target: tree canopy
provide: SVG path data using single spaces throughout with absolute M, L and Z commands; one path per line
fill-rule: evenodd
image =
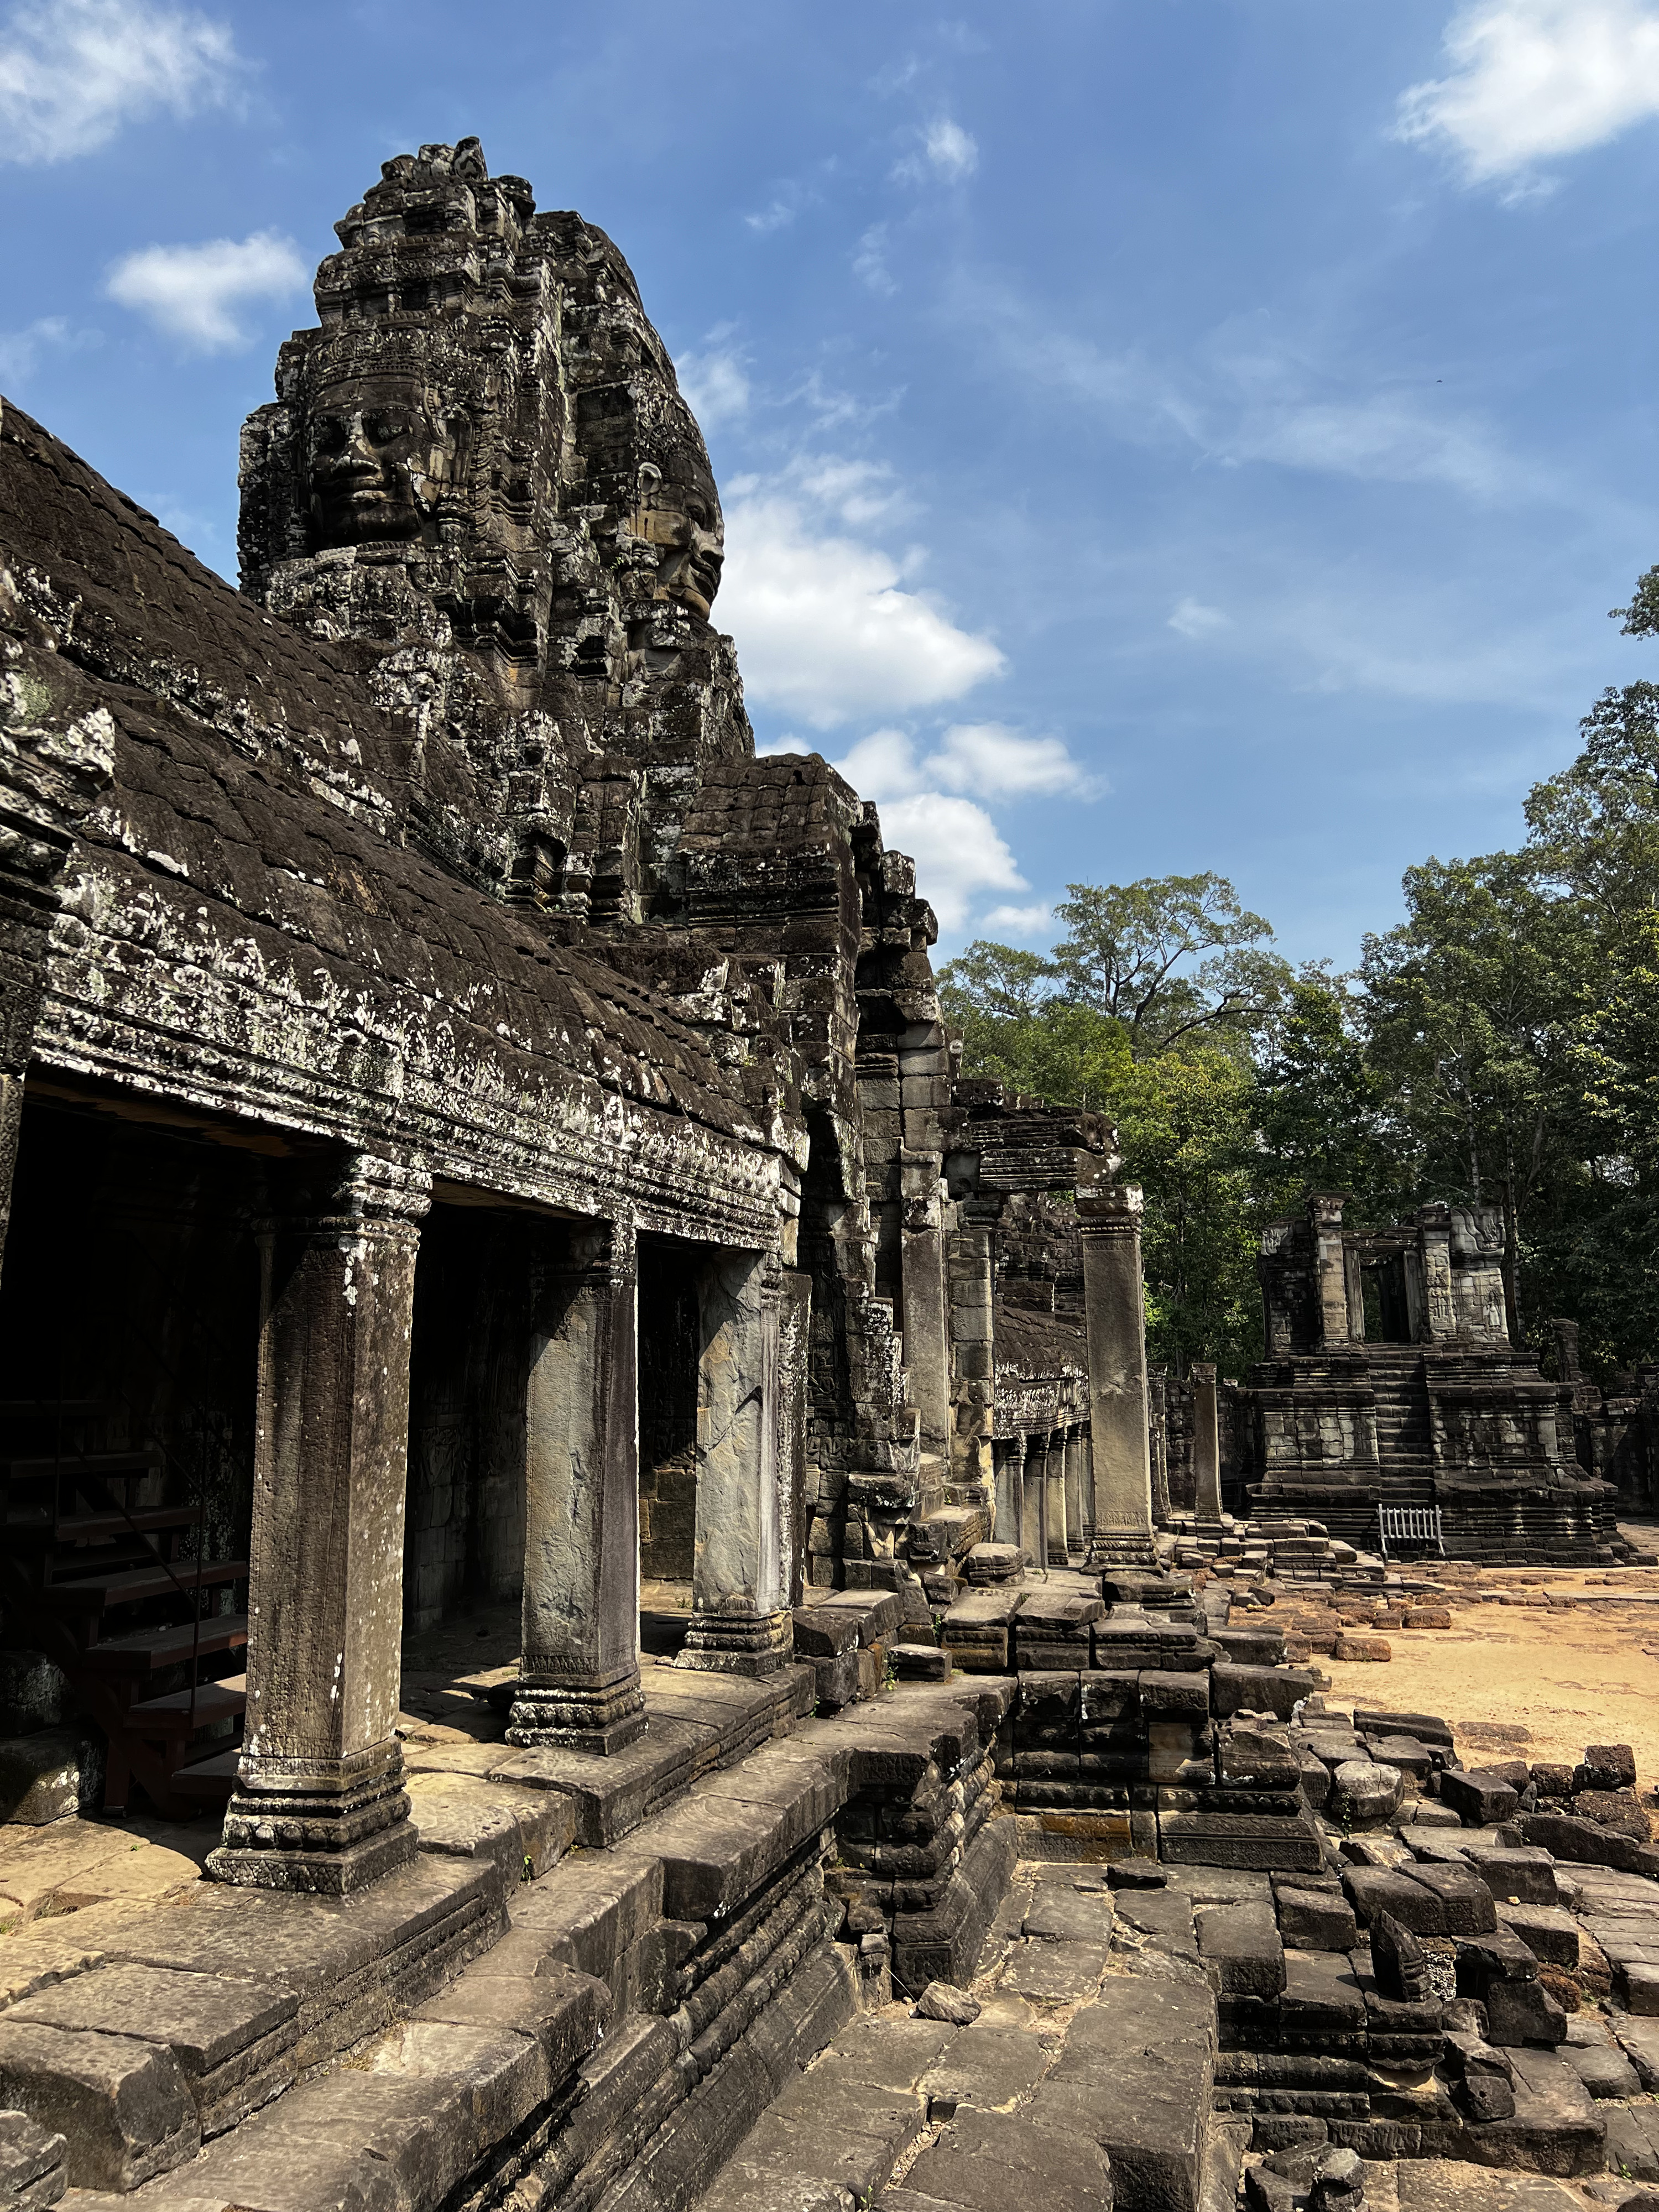
M 963 1039 L 963 1072 L 999 1076 L 1015 1088 L 1110 1113 L 1121 1129 L 1126 1174 L 1145 1185 L 1149 1342 L 1163 1364 L 1213 1357 L 1234 1371 L 1260 1352 L 1255 1257 L 1261 1226 L 1314 1188 L 1346 1190 L 1351 1222 L 1381 1227 L 1431 1199 L 1498 1205 L 1505 1215 L 1510 1325 L 1517 1340 L 1540 1341 L 1553 1314 L 1578 1320 L 1585 1359 L 1606 1373 L 1659 1354 L 1659 685 L 1644 682 L 1606 691 L 1582 721 L 1577 755 L 1529 793 L 1522 850 L 1419 864 L 1405 875 L 1405 918 L 1367 939 L 1352 975 L 1316 963 L 1296 971 L 1272 949 L 1273 930 L 1214 872 L 1070 886 L 1054 914 L 1063 933 L 1047 955 L 981 939 L 940 970 L 941 1003 Z M 1632 635 L 1659 635 L 1659 568 L 1615 615 Z

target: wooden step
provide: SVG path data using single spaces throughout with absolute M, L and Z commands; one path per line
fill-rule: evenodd
M 65 1452 L 60 1455 L 20 1456 L 0 1460 L 0 1474 L 15 1480 L 36 1480 L 55 1476 L 75 1480 L 136 1478 L 160 1470 L 163 1464 L 162 1455 L 154 1447 L 134 1451 L 100 1453 Z
M 125 1718 L 131 1732 L 148 1740 L 184 1739 L 202 1728 L 243 1715 L 246 1703 L 246 1676 L 198 1684 L 193 1692 L 187 1688 L 131 1705 Z
M 198 1625 L 188 1622 L 140 1631 L 94 1643 L 81 1656 L 79 1665 L 105 1674 L 138 1676 L 189 1662 L 193 1653 L 207 1654 L 244 1646 L 248 1639 L 248 1617 L 243 1613 L 205 1615 Z
M 246 1577 L 249 1565 L 245 1559 L 202 1563 L 183 1559 L 168 1565 L 104 1572 L 91 1577 L 56 1579 L 40 1591 L 40 1602 L 62 1610 L 96 1610 L 188 1590 L 234 1583 Z
M 137 1510 L 129 1515 L 114 1511 L 62 1515 L 54 1522 L 50 1504 L 33 1508 L 15 1509 L 6 1516 L 5 1528 L 21 1537 L 43 1535 L 76 1544 L 106 1541 L 123 1536 L 182 1529 L 198 1525 L 198 1509 L 193 1506 L 165 1507 Z
M 192 1765 L 177 1769 L 168 1778 L 168 1787 L 178 1796 L 210 1802 L 225 1802 L 237 1786 L 240 1749 L 232 1747 Z

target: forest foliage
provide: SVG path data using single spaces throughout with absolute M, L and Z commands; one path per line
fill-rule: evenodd
M 1214 873 L 1069 888 L 1055 914 L 1063 933 L 1048 955 L 981 939 L 940 970 L 943 1009 L 963 1037 L 963 1068 L 1060 1103 L 1099 1108 L 1119 1124 L 1126 1176 L 1145 1186 L 1149 1348 L 1158 1364 L 1210 1357 L 1237 1375 L 1261 1353 L 1255 1258 L 1261 1225 L 1298 1207 L 1310 1188 L 1347 1192 L 1350 1224 L 1380 1228 L 1431 1200 L 1498 1206 L 1509 1225 L 1507 1292 L 1516 1340 L 1541 1344 L 1553 1316 L 1577 1320 L 1586 1365 L 1606 1376 L 1659 1356 L 1659 684 L 1607 690 L 1583 720 L 1577 757 L 1529 793 L 1521 849 L 1413 866 L 1404 878 L 1405 919 L 1364 940 L 1356 969 L 1291 965 L 1273 951 L 1271 927 Z M 1631 635 L 1659 635 L 1659 568 L 1618 614 Z

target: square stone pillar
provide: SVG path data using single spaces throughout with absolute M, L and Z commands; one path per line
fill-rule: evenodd
M 1095 1555 L 1111 1565 L 1151 1565 L 1156 1560 L 1152 1538 L 1151 1458 L 1140 1229 L 1144 1195 L 1137 1185 L 1109 1185 L 1079 1193 L 1076 1201 L 1084 1265 L 1085 1321 L 1090 1376 L 1091 1428 L 1096 1500 Z
M 429 1178 L 417 1170 L 357 1153 L 263 1231 L 245 1741 L 220 1846 L 206 1863 L 214 1879 L 251 1887 L 344 1894 L 413 1860 L 416 1850 L 398 1737 L 410 1330 L 419 1223 L 429 1207 Z
M 901 1248 L 902 1340 L 909 1401 L 920 1413 L 921 1450 L 925 1459 L 938 1462 L 924 1486 L 942 1498 L 944 1483 L 949 1480 L 951 1430 L 951 1352 L 943 1216 L 944 1190 L 937 1154 L 904 1152 L 900 1155 L 902 1210 Z
M 524 1747 L 557 1746 L 604 1755 L 633 1742 L 647 1728 L 639 1665 L 639 1486 L 636 1368 L 636 1252 L 631 1223 L 548 1230 L 548 1243 L 533 1272 L 534 1309 L 526 1417 L 526 1530 L 520 1679 L 507 1733 L 509 1741 Z
M 1069 1529 L 1066 1459 L 1062 1437 L 1052 1431 L 1046 1440 L 1047 1564 L 1062 1566 L 1069 1565 Z
M 1222 1514 L 1219 1458 L 1219 1440 L 1216 1365 L 1207 1363 L 1193 1363 L 1188 1372 L 1194 1399 L 1194 1515 L 1200 1522 L 1218 1523 Z
M 1084 1449 L 1081 1429 L 1073 1424 L 1064 1433 L 1063 1453 L 1068 1549 L 1075 1553 L 1085 1548 L 1089 1516 L 1085 1510 Z
M 1314 1193 L 1307 1198 L 1308 1214 L 1314 1249 L 1314 1275 L 1322 1346 L 1328 1350 L 1344 1347 L 1351 1342 L 1347 1273 L 1343 1241 L 1342 1218 L 1345 1198 L 1342 1194 Z
M 999 1543 L 1018 1545 L 1021 1540 L 1023 1465 L 1023 1442 L 1017 1438 L 997 1440 L 994 1445 L 994 1540 Z
M 778 1440 L 781 1263 L 775 1253 L 714 1255 L 706 1268 L 701 1295 L 703 1347 L 699 1364 L 696 1489 L 692 1618 L 678 1666 L 759 1676 L 787 1662 L 793 1645 L 783 1534 Z
M 1024 1477 L 1023 1484 L 1022 1544 L 1031 1564 L 1046 1567 L 1048 1562 L 1048 1512 L 1046 1439 L 1029 1434 L 1024 1438 Z

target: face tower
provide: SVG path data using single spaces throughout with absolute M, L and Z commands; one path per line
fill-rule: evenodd
M 319 326 L 295 334 L 278 357 L 276 400 L 251 416 L 243 435 L 240 549 L 244 588 L 317 635 L 366 650 L 379 701 L 410 724 L 412 805 L 425 835 L 505 895 L 588 917 L 564 872 L 583 783 L 619 769 L 665 793 L 710 760 L 753 754 L 732 651 L 709 621 L 724 550 L 720 504 L 704 443 L 624 259 L 605 234 L 572 213 L 539 212 L 523 179 L 489 176 L 477 140 L 389 161 L 380 180 L 337 226 L 342 249 L 322 264 L 314 285 Z M 470 791 L 447 789 L 438 751 L 463 763 Z

